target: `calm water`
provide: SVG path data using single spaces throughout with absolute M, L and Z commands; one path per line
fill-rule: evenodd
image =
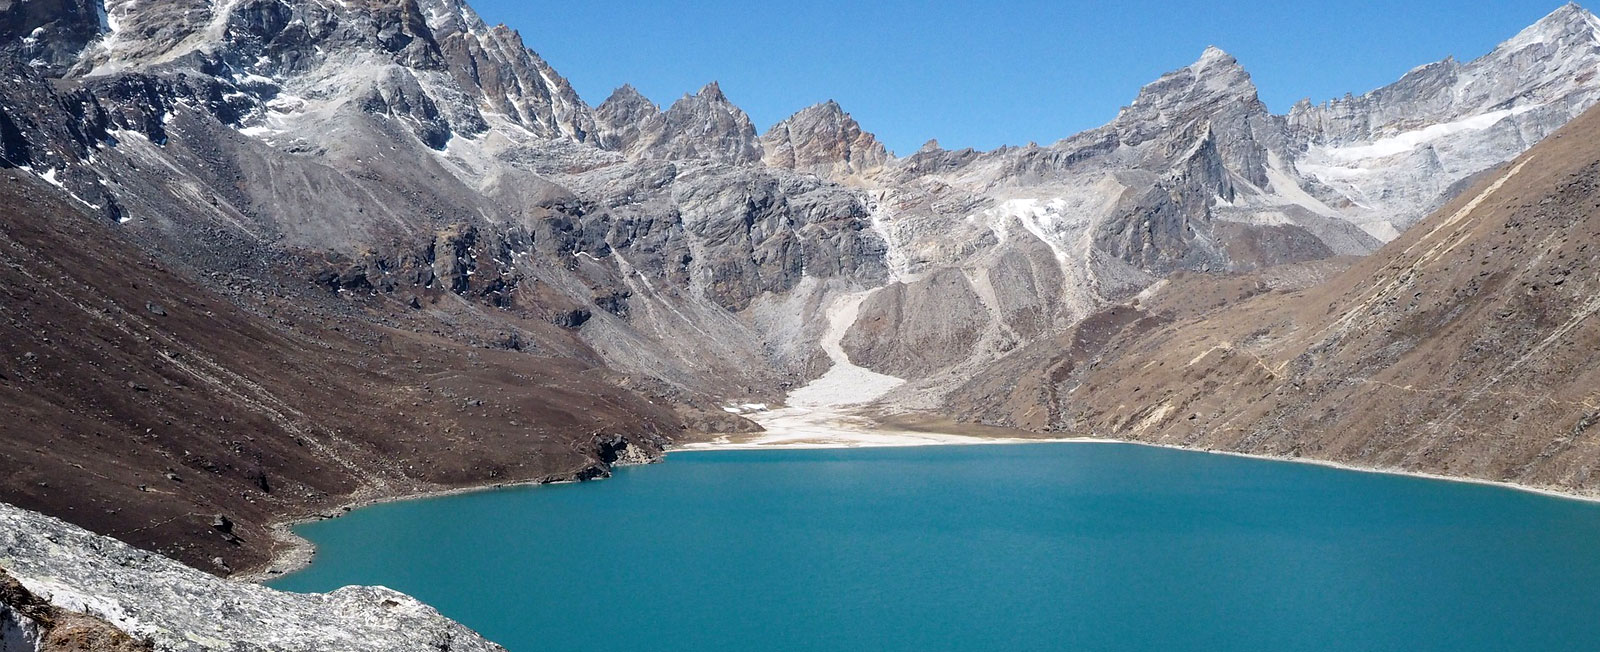
M 1600 650 L 1600 506 L 1503 489 L 1123 445 L 1051 444 L 904 449 L 675 453 L 667 464 L 623 470 L 607 482 L 516 489 L 384 505 L 300 528 L 321 550 L 314 567 L 273 583 L 290 591 L 324 591 L 348 584 L 383 584 L 412 594 L 515 651 L 550 650 Z

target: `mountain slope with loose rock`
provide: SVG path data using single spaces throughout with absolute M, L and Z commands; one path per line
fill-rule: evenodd
M 1085 350 L 1074 337 L 1036 348 L 1010 362 L 1010 371 L 967 385 L 962 400 L 970 419 L 1178 446 L 1335 461 L 1365 466 L 1454 475 L 1592 494 L 1600 489 L 1600 450 L 1592 430 L 1600 420 L 1600 370 L 1594 354 L 1600 344 L 1600 249 L 1600 110 L 1591 110 L 1531 150 L 1499 168 L 1384 248 L 1320 283 L 1248 281 L 1223 290 L 1224 301 L 1193 305 L 1214 282 L 1203 278 L 1180 278 L 1096 320 L 1143 324 L 1104 336 Z M 1008 381 L 1013 388 L 1036 388 L 1028 400 L 1007 404 L 992 399 Z

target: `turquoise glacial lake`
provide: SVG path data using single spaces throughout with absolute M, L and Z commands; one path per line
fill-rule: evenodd
M 1493 487 L 1116 444 L 1034 445 L 832 450 L 778 450 L 674 453 L 665 464 L 620 470 L 612 480 L 586 484 L 519 488 L 380 505 L 298 529 L 320 549 L 311 568 L 272 582 L 279 589 L 322 592 L 350 584 L 381 584 L 412 594 L 512 650 L 725 651 L 898 650 L 1600 650 L 1600 505 Z

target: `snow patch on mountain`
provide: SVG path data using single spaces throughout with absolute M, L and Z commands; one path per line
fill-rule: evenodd
M 1308 159 L 1319 159 L 1342 163 L 1358 163 L 1409 152 L 1436 142 L 1446 137 L 1470 131 L 1482 131 L 1509 117 L 1521 115 L 1540 108 L 1543 105 L 1531 105 L 1481 114 L 1446 123 L 1438 124 L 1380 139 L 1368 144 L 1353 146 L 1331 147 L 1312 146 L 1308 152 Z M 1308 163 L 1313 169 L 1318 166 Z
M 904 383 L 904 379 L 877 373 L 853 364 L 841 345 L 845 334 L 858 318 L 860 306 L 870 295 L 870 291 L 838 296 L 825 312 L 828 326 L 820 342 L 821 348 L 832 362 L 832 366 L 820 377 L 789 394 L 786 401 L 790 407 L 816 410 L 865 404 L 876 400 Z

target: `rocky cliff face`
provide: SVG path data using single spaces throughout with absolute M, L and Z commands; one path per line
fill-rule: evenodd
M 0 568 L 0 649 L 9 652 L 151 652 L 154 648 L 153 640 L 136 639 L 102 619 L 92 615 L 55 606 L 46 599 L 34 594 Z
M 1198 188 L 1231 203 L 1237 192 L 1227 174 L 1235 174 L 1259 188 L 1268 186 L 1266 154 L 1282 152 L 1281 129 L 1259 98 L 1250 76 L 1234 57 L 1215 47 L 1209 47 L 1193 65 L 1171 72 L 1143 88 L 1132 104 L 1124 108 L 1110 127 L 1121 144 L 1136 147 L 1152 140 L 1180 136 L 1177 147 L 1151 151 L 1157 165 L 1167 167 L 1202 161 L 1197 167 L 1185 170 Z
M 646 138 L 644 131 L 646 123 L 657 119 L 661 109 L 630 85 L 625 85 L 617 89 L 595 109 L 597 128 L 595 142 L 604 149 L 615 151 L 627 151 Z
M 868 133 L 835 102 L 831 101 L 807 108 L 774 126 L 761 137 L 762 161 L 769 166 L 808 172 L 830 179 L 846 179 L 880 169 L 891 160 L 887 150 L 872 134 Z
M 84 47 L 99 36 L 104 27 L 101 5 L 97 0 L 26 1 L 22 0 L 7 0 L 0 4 L 0 32 L 10 36 L 0 46 L 0 50 L 32 67 L 59 74 L 73 64 Z
M 1291 138 L 1304 152 L 1295 164 L 1298 170 L 1317 183 L 1307 189 L 1379 239 L 1390 240 L 1437 206 L 1452 193 L 1461 178 L 1494 166 L 1524 151 L 1600 100 L 1595 78 L 1600 72 L 1600 19 L 1575 4 L 1568 4 L 1478 59 L 1465 63 L 1452 59 L 1416 68 L 1396 83 L 1360 96 L 1349 96 L 1317 106 L 1303 101 L 1287 115 Z

